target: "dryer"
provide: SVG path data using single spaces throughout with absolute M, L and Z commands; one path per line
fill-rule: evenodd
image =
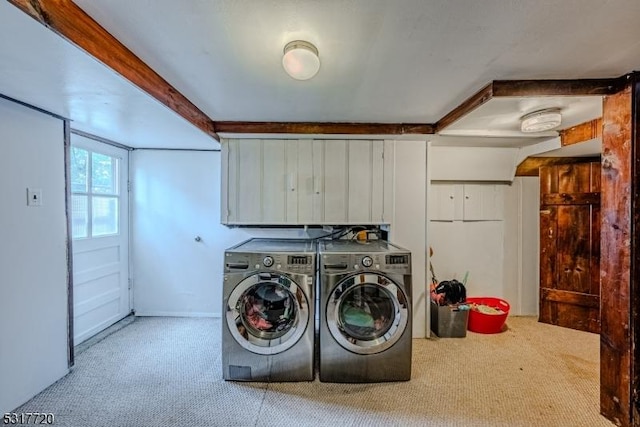
M 384 241 L 361 242 L 345 240 L 319 242 L 319 272 L 320 276 L 319 291 L 320 298 L 319 375 L 321 381 L 359 383 L 409 380 L 411 376 L 412 324 L 411 295 L 411 255 L 409 251 Z
M 253 381 L 312 381 L 314 377 L 314 327 L 316 243 L 308 240 L 282 239 L 251 239 L 225 251 L 223 294 L 222 351 L 223 376 L 224 380 Z

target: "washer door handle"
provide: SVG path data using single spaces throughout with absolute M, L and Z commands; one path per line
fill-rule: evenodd
M 248 269 L 249 265 L 248 263 L 226 263 L 226 267 L 230 269 Z
M 324 264 L 324 268 L 327 269 L 346 269 L 348 265 L 345 263 L 337 263 L 335 264 Z

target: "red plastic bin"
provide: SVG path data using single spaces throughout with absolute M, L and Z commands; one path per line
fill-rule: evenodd
M 466 301 L 469 305 L 476 304 L 481 304 L 502 310 L 504 314 L 487 314 L 471 309 L 469 313 L 468 324 L 468 330 L 477 333 L 491 334 L 501 332 L 509 313 L 510 307 L 508 302 L 499 298 L 489 297 L 468 297 Z

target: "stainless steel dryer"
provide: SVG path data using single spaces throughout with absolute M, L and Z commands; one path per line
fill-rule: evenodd
M 357 383 L 410 380 L 411 374 L 412 326 L 411 293 L 411 252 L 384 241 L 374 241 L 363 243 L 345 240 L 319 242 L 320 290 L 319 376 L 321 381 Z
M 316 243 L 308 240 L 280 239 L 252 239 L 226 250 L 225 255 L 223 294 L 222 359 L 224 380 L 255 381 L 310 381 L 314 379 L 314 328 Z

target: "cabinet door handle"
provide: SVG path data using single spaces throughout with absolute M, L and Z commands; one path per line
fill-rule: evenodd
M 319 177 L 314 177 L 313 180 L 313 190 L 315 194 L 320 194 L 320 181 Z
M 289 173 L 288 176 L 288 183 L 289 191 L 295 191 L 295 174 L 293 173 Z

